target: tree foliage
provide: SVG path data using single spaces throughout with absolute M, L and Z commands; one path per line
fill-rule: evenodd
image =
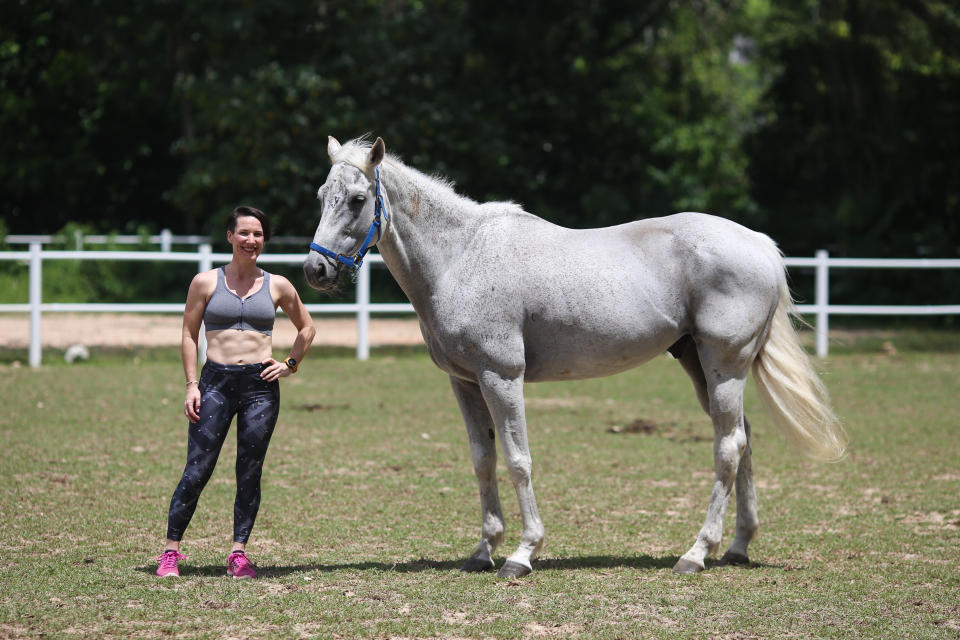
M 131 230 L 143 225 L 185 232 L 220 231 L 225 213 L 242 201 L 270 212 L 281 235 L 309 235 L 320 213 L 314 195 L 327 170 L 326 138 L 374 133 L 415 167 L 454 178 L 460 191 L 478 200 L 509 199 L 550 220 L 570 226 L 600 226 L 682 210 L 704 210 L 736 219 L 775 236 L 788 253 L 806 253 L 823 246 L 848 254 L 954 254 L 960 240 L 957 112 L 960 99 L 960 17 L 950 3 L 938 0 L 812 0 L 784 5 L 763 0 L 612 2 L 537 0 L 521 3 L 425 0 L 195 3 L 102 0 L 91 2 L 3 0 L 0 47 L 0 210 L 11 232 L 52 232 L 72 221 L 108 230 Z
M 165 64 L 162 32 L 149 15 L 149 3 L 124 3 L 113 1 L 75 3 L 68 0 L 41 2 L 13 2 L 5 0 L 0 11 L 0 126 L 0 213 L 9 220 L 11 232 L 53 231 L 72 221 L 106 224 L 109 228 L 132 229 L 145 220 L 160 221 L 165 209 L 155 204 L 183 172 L 169 151 L 171 142 L 180 134 L 172 117 L 171 73 Z
M 767 93 L 767 106 L 776 119 L 748 136 L 753 193 L 760 207 L 776 218 L 769 225 L 794 238 L 796 250 L 809 253 L 819 245 L 828 245 L 837 252 L 873 255 L 956 254 L 960 238 L 960 164 L 955 161 L 960 146 L 960 15 L 952 3 L 935 1 L 849 0 L 840 2 L 804 3 L 798 8 L 778 9 L 770 23 L 775 26 L 763 43 L 767 58 L 778 64 L 778 75 Z

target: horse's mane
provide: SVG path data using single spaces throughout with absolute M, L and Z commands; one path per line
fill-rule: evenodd
M 532 215 L 524 210 L 522 206 L 512 201 L 506 201 L 479 203 L 457 192 L 453 181 L 443 176 L 426 174 L 403 163 L 399 156 L 387 152 L 381 164 L 381 179 L 384 185 L 388 185 L 399 192 L 400 198 L 418 202 L 417 211 L 419 211 L 419 203 L 431 201 L 439 205 L 444 210 L 461 209 L 472 210 L 487 216 L 495 212 L 502 215 Z M 367 166 L 367 158 L 373 145 L 367 134 L 343 143 L 335 157 L 331 158 L 332 163 L 345 162 L 366 172 Z
M 410 187 L 422 192 L 432 193 L 441 197 L 455 199 L 473 204 L 478 204 L 469 198 L 456 192 L 454 182 L 448 178 L 437 175 L 429 175 L 405 164 L 398 155 L 388 152 L 381 164 L 382 180 L 389 183 L 389 173 L 396 173 L 405 177 Z M 335 157 L 331 159 L 332 163 L 343 162 L 353 165 L 363 170 L 366 166 L 366 160 L 373 144 L 367 134 L 343 143 Z M 404 186 L 396 181 L 392 181 L 395 188 L 406 190 Z

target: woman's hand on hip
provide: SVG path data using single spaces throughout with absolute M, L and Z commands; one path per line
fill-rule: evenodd
M 261 364 L 265 365 L 265 369 L 261 373 L 261 378 L 270 382 L 275 381 L 282 377 L 287 377 L 293 372 L 284 362 L 278 361 L 273 358 L 266 358 Z

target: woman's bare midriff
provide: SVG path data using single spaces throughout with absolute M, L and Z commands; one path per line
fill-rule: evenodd
M 207 348 L 206 353 L 208 360 L 226 365 L 259 363 L 272 356 L 272 337 L 255 331 L 245 331 L 234 329 L 206 331 Z

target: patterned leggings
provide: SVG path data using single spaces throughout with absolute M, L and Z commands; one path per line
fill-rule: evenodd
M 248 541 L 259 507 L 261 494 L 260 482 L 265 455 L 279 414 L 279 382 L 266 382 L 259 376 L 264 367 L 260 364 L 242 365 L 224 365 L 207 361 L 202 370 L 199 382 L 201 395 L 200 420 L 189 425 L 187 462 L 181 479 L 171 499 L 168 521 L 167 539 L 180 541 L 197 507 L 199 496 L 212 474 L 233 417 L 237 414 L 237 434 L 238 438 L 236 467 L 237 489 L 234 508 L 234 541 L 244 543 Z

